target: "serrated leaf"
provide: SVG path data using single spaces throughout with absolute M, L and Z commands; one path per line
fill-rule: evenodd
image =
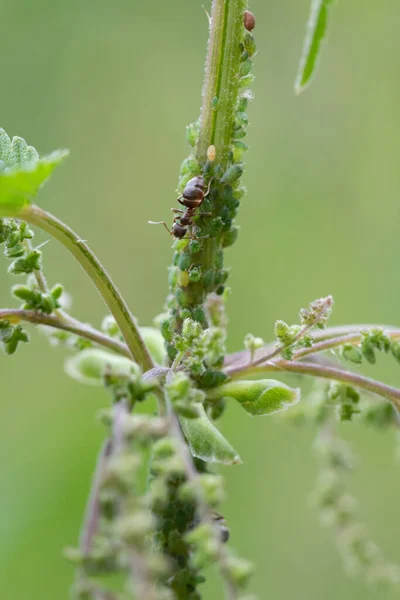
M 36 195 L 39 189 L 50 176 L 55 167 L 59 165 L 69 153 L 65 150 L 59 150 L 40 158 L 34 147 L 27 145 L 24 139 L 17 136 L 11 140 L 4 130 L 0 128 L 0 216 L 17 216 L 21 209 L 30 202 L 31 198 Z
M 298 96 L 301 92 L 306 88 L 315 72 L 322 47 L 322 43 L 327 31 L 328 13 L 329 5 L 333 4 L 333 0 L 312 0 L 310 14 L 300 62 L 295 84 L 295 91 Z
M 219 463 L 227 465 L 238 464 L 242 462 L 238 453 L 209 419 L 203 407 L 200 403 L 198 406 L 199 418 L 187 418 L 179 416 L 181 426 L 193 456 L 206 462 Z

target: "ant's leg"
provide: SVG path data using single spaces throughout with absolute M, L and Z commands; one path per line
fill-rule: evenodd
M 150 224 L 162 224 L 171 236 L 172 234 L 172 233 L 170 229 L 168 227 L 165 221 L 156 222 L 150 221 L 147 222 Z
M 175 213 L 182 214 L 184 214 L 185 211 L 179 209 L 173 208 L 170 209 L 170 210 Z
M 194 216 L 212 216 L 212 213 L 210 212 L 199 212 Z
M 181 198 L 184 196 L 181 196 L 177 198 L 177 201 L 183 206 L 185 206 L 185 203 L 181 201 Z
M 197 236 L 196 233 L 196 229 L 197 229 L 195 225 L 193 225 L 191 233 L 191 239 L 199 240 L 202 239 L 209 238 L 210 236 L 208 234 L 204 236 Z

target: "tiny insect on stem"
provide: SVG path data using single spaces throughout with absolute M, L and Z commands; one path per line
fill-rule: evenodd
M 211 216 L 210 212 L 196 212 L 201 205 L 205 197 L 209 194 L 211 185 L 213 178 L 209 180 L 207 188 L 205 192 L 205 185 L 204 178 L 199 175 L 190 179 L 186 185 L 181 196 L 176 199 L 181 205 L 185 207 L 185 211 L 171 207 L 171 211 L 178 214 L 173 221 L 172 229 L 169 229 L 165 221 L 153 222 L 155 221 L 149 221 L 150 224 L 161 224 L 165 227 L 169 234 L 178 239 L 184 239 L 190 227 L 192 230 L 190 239 L 198 239 L 195 235 L 195 225 L 193 221 L 195 216 Z

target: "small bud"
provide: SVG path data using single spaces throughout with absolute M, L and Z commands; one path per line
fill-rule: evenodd
M 362 362 L 362 353 L 358 347 L 350 344 L 345 344 L 342 349 L 341 356 L 347 360 L 356 364 L 361 364 Z
M 56 301 L 60 299 L 63 293 L 63 286 L 60 284 L 56 284 L 51 290 L 51 294 L 52 298 Z
M 28 304 L 35 303 L 37 295 L 36 292 L 27 286 L 23 285 L 16 285 L 12 287 L 12 294 L 17 298 L 23 301 Z
M 249 333 L 245 337 L 244 341 L 244 345 L 247 350 L 249 350 L 251 357 L 251 361 L 253 360 L 254 354 L 256 350 L 264 346 L 264 340 Z
M 166 319 L 161 322 L 160 329 L 162 337 L 166 340 L 166 341 L 171 342 L 173 338 L 173 332 L 172 330 L 170 320 Z
M 290 328 L 288 324 L 283 321 L 279 320 L 277 320 L 275 324 L 275 335 L 279 341 L 283 343 L 287 343 L 291 338 Z
M 217 388 L 207 391 L 207 396 L 209 400 L 213 400 L 227 397 L 231 397 L 238 401 L 243 407 L 247 413 L 253 416 L 263 415 L 269 415 L 286 410 L 295 404 L 300 400 L 300 390 L 291 388 L 280 382 L 275 380 L 270 380 L 248 381 L 243 380 L 241 381 L 231 381 Z
M 376 362 L 376 357 L 374 349 L 370 339 L 366 336 L 363 340 L 361 346 L 361 348 L 362 354 L 367 361 L 371 364 L 375 364 Z

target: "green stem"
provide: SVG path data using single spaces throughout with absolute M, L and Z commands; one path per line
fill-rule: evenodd
M 175 439 L 179 453 L 184 466 L 187 480 L 192 484 L 195 491 L 197 503 L 197 512 L 200 523 L 204 524 L 210 527 L 214 534 L 213 541 L 215 545 L 218 565 L 224 584 L 227 600 L 237 600 L 239 597 L 237 586 L 232 576 L 228 566 L 228 554 L 226 549 L 215 526 L 212 512 L 204 496 L 203 490 L 201 486 L 199 474 L 194 463 L 193 458 L 185 439 L 177 416 L 174 411 L 168 398 L 165 395 L 165 400 L 170 426 L 170 434 Z
M 70 251 L 89 276 L 101 295 L 115 319 L 121 331 L 133 359 L 146 371 L 154 367 L 153 362 L 139 332 L 132 315 L 122 296 L 105 269 L 95 255 L 88 246 L 77 234 L 51 214 L 33 204 L 23 208 L 18 217 L 39 227 L 55 238 Z
M 295 373 L 301 375 L 307 375 L 348 383 L 366 391 L 376 394 L 391 401 L 398 410 L 400 410 L 400 389 L 388 385 L 353 372 L 340 369 L 335 367 L 327 366 L 316 363 L 309 363 L 280 360 L 275 362 L 270 362 L 261 366 L 254 367 L 250 365 L 239 367 L 229 369 L 229 375 L 234 379 L 241 378 L 244 376 L 254 375 L 258 376 L 271 371 L 283 371 Z
M 293 359 L 297 360 L 309 355 L 337 348 L 346 344 L 357 345 L 361 343 L 363 337 L 359 332 L 347 335 L 330 338 L 314 344 L 309 348 L 302 348 L 295 352 Z M 400 330 L 393 329 L 384 333 L 392 340 L 400 340 Z
M 370 331 L 374 329 L 382 329 L 391 338 L 393 333 L 397 333 L 399 329 L 391 325 L 373 324 L 356 324 L 354 325 L 347 325 L 331 327 L 318 331 L 313 332 L 313 338 L 314 342 L 321 342 L 348 335 L 358 339 L 361 331 Z M 225 367 L 236 366 L 234 368 L 251 363 L 249 350 L 244 350 L 225 356 Z M 254 355 L 255 360 L 273 351 L 276 344 L 272 342 L 257 350 Z M 295 358 L 315 352 L 312 350 L 318 346 L 315 343 L 312 348 L 302 350 L 295 354 Z
M 61 319 L 55 314 L 49 315 L 35 310 L 13 309 L 6 309 L 0 309 L 0 320 L 6 320 L 13 324 L 23 321 L 38 325 L 42 325 L 69 332 L 109 349 L 121 355 L 131 358 L 131 354 L 127 346 L 121 342 L 108 336 L 97 330 L 81 322 L 71 318 L 67 320 Z
M 293 339 L 290 344 L 282 344 L 278 345 L 275 349 L 260 356 L 258 356 L 255 360 L 254 355 L 254 350 L 250 361 L 253 366 L 259 365 L 265 362 L 268 362 L 274 358 L 278 356 L 287 348 L 293 345 L 301 339 L 313 328 L 317 325 L 326 314 L 326 312 L 330 309 L 332 301 L 331 297 L 328 297 L 325 303 L 312 321 L 303 327 Z
M 211 16 L 209 43 L 205 69 L 205 79 L 203 88 L 199 138 L 197 146 L 196 157 L 200 164 L 204 164 L 207 156 L 207 149 L 212 143 L 216 148 L 216 163 L 226 166 L 232 138 L 233 122 L 233 116 L 236 109 L 239 81 L 238 73 L 242 49 L 240 43 L 243 37 L 243 16 L 246 6 L 246 0 L 213 0 Z
M 170 321 L 172 333 L 179 332 L 184 318 L 189 314 L 204 327 L 208 326 L 203 305 L 207 295 L 213 293 L 222 294 L 227 275 L 223 268 L 223 249 L 232 242 L 226 241 L 230 238 L 235 239 L 236 231 L 232 224 L 237 208 L 231 184 L 238 186 L 243 165 L 234 163 L 232 148 L 237 112 L 243 60 L 244 25 L 243 16 L 247 0 L 213 0 L 208 49 L 205 71 L 199 132 L 195 152 L 196 165 L 211 187 L 202 207 L 210 215 L 196 216 L 196 225 L 191 232 L 199 236 L 197 248 L 191 243 L 177 242 L 174 263 L 177 267 L 176 279 L 172 278 L 171 289 L 175 300 L 169 305 L 173 312 Z M 215 145 L 216 154 L 214 160 L 208 160 L 207 151 L 210 145 Z M 223 176 L 235 165 L 237 175 L 226 181 Z M 193 270 L 200 275 L 196 278 L 190 276 Z

